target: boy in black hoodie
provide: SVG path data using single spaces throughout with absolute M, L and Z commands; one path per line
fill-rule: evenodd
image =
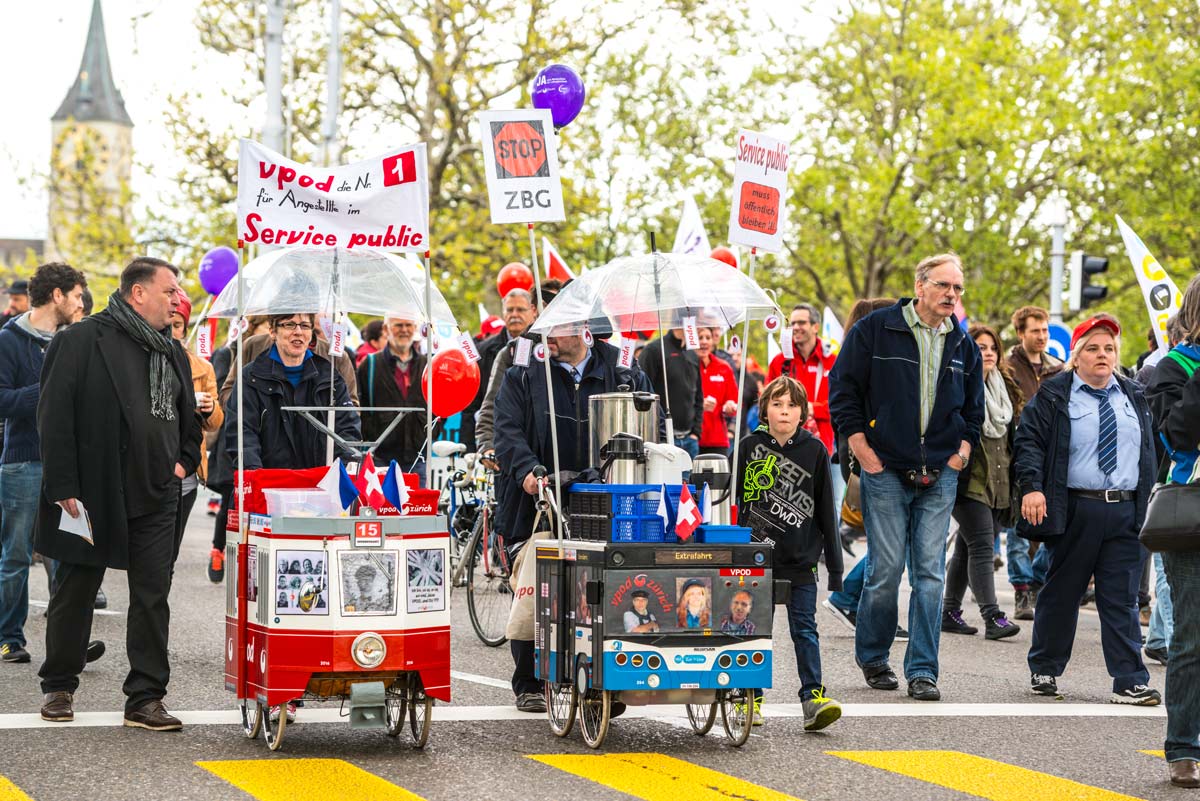
M 758 405 L 760 424 L 740 445 L 737 492 L 739 525 L 751 527 L 755 540 L 773 544 L 775 577 L 793 582 L 788 611 L 789 626 L 796 653 L 806 731 L 821 730 L 841 718 L 841 705 L 826 696 L 822 682 L 818 632 L 815 620 L 818 560 L 824 551 L 829 590 L 841 590 L 842 578 L 841 546 L 835 519 L 828 453 L 821 441 L 802 428 L 810 413 L 804 388 L 792 378 L 783 376 L 769 383 L 761 392 Z M 755 724 L 761 722 L 761 695 L 755 695 Z

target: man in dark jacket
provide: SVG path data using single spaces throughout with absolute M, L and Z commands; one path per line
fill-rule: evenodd
M 475 418 L 488 392 L 490 375 L 497 356 L 507 345 L 526 331 L 536 318 L 536 310 L 531 293 L 522 289 L 514 289 L 503 298 L 504 329 L 482 341 L 478 347 L 480 357 L 479 366 L 481 379 L 479 388 L 473 401 L 462 411 L 462 424 L 460 441 L 467 446 L 469 452 L 477 451 L 476 423 Z
M 246 470 L 266 468 L 303 469 L 327 464 L 327 437 L 297 412 L 284 411 L 284 407 L 327 406 L 353 408 L 349 393 L 339 373 L 331 370 L 330 362 L 309 349 L 316 318 L 311 314 L 285 314 L 271 316 L 270 324 L 274 345 L 243 369 L 244 389 L 240 416 L 243 421 L 243 465 Z M 239 411 L 236 401 L 236 382 L 226 417 L 225 444 L 231 460 L 236 464 Z M 334 429 L 345 441 L 358 441 L 360 432 L 358 414 L 354 412 L 337 412 Z M 345 460 L 355 458 L 357 452 L 339 445 L 334 452 Z
M 704 399 L 700 373 L 699 358 L 696 352 L 684 349 L 681 329 L 669 331 L 660 338 L 648 344 L 638 357 L 639 364 L 660 397 L 668 399 L 674 431 L 675 445 L 683 449 L 694 459 L 699 453 L 699 440 L 703 427 Z M 663 368 L 663 348 L 666 352 L 666 375 L 664 381 Z
M 0 501 L 6 511 L 0 524 L 0 660 L 8 662 L 30 662 L 23 630 L 28 611 L 28 582 L 33 546 L 34 523 L 41 491 L 42 467 L 36 420 L 41 371 L 45 350 L 54 334 L 70 323 L 82 306 L 81 296 L 87 280 L 82 273 L 61 262 L 41 265 L 30 280 L 31 310 L 12 319 L 0 332 L 0 417 L 6 421 L 3 454 L 0 458 Z M 53 588 L 53 563 L 47 562 Z M 104 645 L 94 645 L 97 653 Z
M 496 488 L 498 507 L 495 523 L 512 552 L 521 549 L 514 564 L 514 576 L 518 574 L 527 550 L 522 546 L 532 534 L 537 490 L 533 469 L 540 465 L 553 471 L 554 457 L 544 363 L 532 359 L 528 366 L 514 366 L 508 369 L 496 400 L 495 435 L 496 459 L 501 466 Z M 596 394 L 616 391 L 618 386 L 627 385 L 636 391 L 652 391 L 649 380 L 640 369 L 619 367 L 619 349 L 598 339 L 589 350 L 579 335 L 547 338 L 557 422 L 559 468 L 564 471 L 580 471 L 589 466 L 590 429 L 588 419 L 589 398 Z M 546 711 L 540 685 L 534 674 L 533 621 L 531 613 L 510 618 L 508 634 L 515 664 L 512 683 L 518 709 L 531 712 Z
M 427 358 L 413 347 L 417 326 L 416 321 L 400 318 L 387 318 L 385 326 L 388 332 L 388 346 L 379 352 L 368 355 L 357 369 L 357 380 L 363 407 L 398 407 L 418 410 L 404 412 L 401 420 L 375 450 L 374 461 L 385 464 L 394 458 L 405 472 L 417 472 L 421 487 L 425 486 L 425 459 L 422 452 L 425 444 L 427 419 L 422 384 Z M 368 412 L 362 412 L 362 427 L 364 439 L 373 441 L 379 438 L 396 417 L 397 412 Z
M 131 668 L 123 687 L 126 696 L 125 725 L 160 731 L 181 729 L 182 723 L 168 713 L 162 703 L 170 676 L 168 654 L 169 604 L 176 515 L 181 479 L 197 469 L 200 457 L 190 366 L 181 345 L 170 337 L 169 327 L 179 296 L 178 269 L 163 260 L 141 257 L 127 265 L 106 309 L 56 334 L 45 354 L 37 419 L 43 465 L 43 488 L 37 522 L 37 551 L 59 561 L 56 577 L 58 585 L 48 608 L 45 661 L 39 671 L 45 696 L 41 714 L 47 721 L 73 720 L 73 697 L 85 659 L 95 597 L 107 567 L 127 570 L 129 601 L 127 653 Z M 68 516 L 83 523 L 91 538 L 60 529 Z
M 913 588 L 910 607 L 910 638 L 904 665 L 909 695 L 918 700 L 938 700 L 938 655 L 945 567 L 945 543 L 959 475 L 968 465 L 972 448 L 978 444 L 985 411 L 981 359 L 976 343 L 961 330 L 953 311 L 964 290 L 961 262 L 953 253 L 923 259 L 916 269 L 915 299 L 903 298 L 895 305 L 872 313 L 851 328 L 830 376 L 830 407 L 836 430 L 847 438 L 856 463 L 861 466 L 861 493 L 872 568 L 857 611 L 856 660 L 871 688 L 893 690 L 900 685 L 887 660 L 896 632 L 899 583 L 907 559 Z

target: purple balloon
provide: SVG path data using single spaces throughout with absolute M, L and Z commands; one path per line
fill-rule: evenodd
M 199 272 L 199 277 L 201 284 L 205 291 L 214 296 L 218 295 L 236 275 L 239 267 L 239 258 L 237 252 L 226 246 L 221 246 L 211 250 L 205 254 L 200 263 Z
M 554 64 L 544 68 L 535 76 L 532 87 L 532 96 L 534 108 L 551 110 L 553 123 L 556 129 L 564 127 L 576 118 L 583 106 L 586 94 L 584 85 L 579 75 L 570 67 L 560 64 Z

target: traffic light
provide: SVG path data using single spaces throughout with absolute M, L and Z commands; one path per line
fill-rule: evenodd
M 1107 294 L 1107 286 L 1090 284 L 1092 276 L 1105 272 L 1110 264 L 1107 257 L 1087 255 L 1082 251 L 1074 251 L 1071 255 L 1069 265 L 1069 309 L 1074 312 L 1083 310 L 1093 303 L 1103 300 Z

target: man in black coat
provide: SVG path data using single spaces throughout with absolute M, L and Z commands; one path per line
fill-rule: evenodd
M 519 575 L 525 542 L 530 538 L 535 514 L 536 481 L 532 471 L 538 464 L 554 470 L 554 453 L 544 364 L 533 359 L 528 366 L 512 366 L 507 372 L 496 400 L 495 437 L 496 458 L 501 466 L 496 488 L 498 507 L 495 524 L 511 552 L 521 551 L 514 563 L 514 575 Z M 580 336 L 548 337 L 557 424 L 559 468 L 564 471 L 580 471 L 588 467 L 590 435 L 588 411 L 590 396 L 615 391 L 624 384 L 636 391 L 653 391 L 648 378 L 638 367 L 623 368 L 618 364 L 620 350 L 598 339 L 589 350 Z M 540 683 L 534 675 L 534 655 L 532 606 L 526 616 L 517 603 L 507 631 L 515 664 L 512 685 L 519 711 L 545 712 Z
M 502 309 L 505 327 L 498 333 L 484 340 L 478 347 L 480 358 L 479 364 L 481 381 L 474 400 L 462 411 L 462 432 L 460 441 L 466 444 L 469 452 L 479 450 L 476 434 L 476 414 L 480 409 L 488 392 L 490 379 L 497 356 L 508 344 L 523 334 L 536 319 L 537 311 L 530 292 L 523 289 L 513 289 L 503 299 Z
M 646 346 L 638 357 L 638 361 L 660 398 L 667 398 L 674 430 L 675 445 L 683 449 L 694 459 L 699 453 L 699 440 L 703 425 L 704 398 L 700 375 L 699 358 L 696 352 L 685 349 L 682 339 L 683 330 L 670 330 Z M 666 352 L 666 375 L 663 374 L 663 350 L 665 346 Z
M 162 703 L 170 676 L 168 656 L 169 604 L 176 513 L 182 478 L 196 470 L 200 457 L 190 366 L 181 345 L 170 337 L 171 316 L 179 301 L 178 269 L 165 261 L 141 256 L 126 267 L 106 309 L 56 334 L 46 351 L 38 411 L 38 425 L 44 471 L 42 496 L 37 516 L 37 551 L 58 561 L 57 587 L 48 609 L 45 661 L 39 672 L 44 699 L 41 715 L 47 721 L 73 720 L 73 697 L 85 659 L 95 597 L 107 567 L 128 571 L 129 600 L 127 653 L 131 668 L 123 686 L 126 697 L 124 725 L 160 731 L 181 729 L 182 723 L 167 712 Z M 67 517 L 86 515 L 90 521 L 91 540 L 60 529 Z

